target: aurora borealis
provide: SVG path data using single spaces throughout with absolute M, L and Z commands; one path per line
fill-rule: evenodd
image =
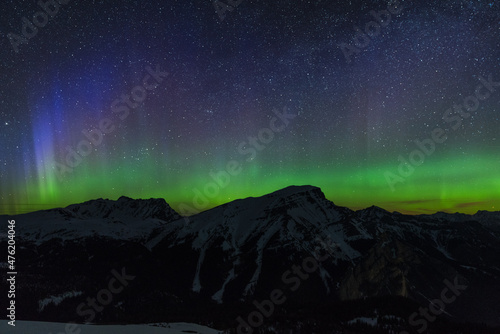
M 23 16 L 30 20 L 42 8 L 34 2 L 8 0 L 0 4 L 2 19 L 0 23 L 0 214 L 13 214 L 58 207 L 98 198 L 163 198 L 177 211 L 181 205 L 193 206 L 193 198 L 233 161 L 233 174 L 225 185 L 214 191 L 199 211 L 239 198 L 259 196 L 290 185 L 317 185 L 335 204 L 357 209 L 375 205 L 391 211 L 415 214 L 440 211 L 474 213 L 478 210 L 500 210 L 500 86 L 484 87 L 484 80 L 500 81 L 500 3 L 496 1 L 448 1 L 427 3 L 400 1 L 389 20 L 380 22 L 380 31 L 371 30 L 372 37 L 347 58 L 341 45 L 354 45 L 353 36 L 367 27 L 389 5 L 383 1 L 242 1 L 221 20 L 212 1 L 67 1 L 34 36 L 15 51 L 7 34 L 22 34 Z M 401 156 L 408 161 L 418 142 L 431 137 L 435 128 L 444 129 L 446 137 L 405 180 L 391 187 L 386 179 L 387 172 L 397 174 Z M 458 123 L 456 106 L 475 93 L 479 84 L 482 98 Z M 72 168 L 65 158 L 73 150 L 82 157 Z M 83 139 L 91 144 L 78 146 Z

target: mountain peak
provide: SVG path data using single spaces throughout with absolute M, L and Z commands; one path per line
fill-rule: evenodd
M 336 207 L 334 203 L 327 199 L 322 191 L 319 187 L 308 185 L 304 185 L 300 186 L 292 185 L 265 195 L 260 198 L 277 201 L 278 200 L 284 204 L 293 206 L 298 205 L 308 205 L 305 203 L 322 203 L 326 205 L 332 205 Z
M 374 212 L 389 213 L 388 211 L 384 209 L 374 205 L 371 206 L 364 209 L 358 211 Z
M 120 196 L 116 201 L 112 200 L 99 198 L 99 199 L 87 201 L 79 204 L 72 204 L 65 209 L 77 215 L 85 217 L 100 217 L 104 218 L 112 216 L 120 217 L 121 216 L 128 216 L 145 219 L 146 218 L 155 218 L 167 221 L 178 218 L 180 216 L 161 198 L 139 199 L 134 199 L 124 196 Z
M 301 186 L 292 185 L 261 196 L 244 198 L 235 200 L 235 201 L 224 204 L 220 207 L 230 206 L 236 204 L 240 204 L 248 200 L 254 201 L 269 200 L 279 200 L 288 202 L 295 201 L 306 198 L 314 198 L 317 200 L 323 201 L 324 200 L 330 202 L 325 196 L 319 187 L 309 185 L 305 185 Z
M 369 207 L 361 210 L 356 211 L 357 216 L 364 218 L 372 217 L 380 218 L 386 215 L 390 214 L 390 212 L 377 206 L 373 205 Z
M 313 192 L 322 192 L 320 188 L 315 186 L 308 185 L 296 186 L 298 185 L 293 185 L 278 190 L 273 192 L 268 195 L 271 195 L 288 196 L 297 194 Z

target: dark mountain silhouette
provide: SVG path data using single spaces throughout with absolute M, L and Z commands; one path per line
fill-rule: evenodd
M 280 289 L 287 301 L 274 306 L 273 312 L 256 331 L 272 327 L 279 331 L 294 330 L 324 332 L 381 333 L 421 328 L 409 322 L 410 315 L 441 296 L 448 283 L 464 287 L 452 303 L 447 303 L 445 311 L 427 325 L 436 332 L 448 333 L 458 328 L 487 333 L 496 331 L 485 326 L 500 326 L 500 212 L 481 211 L 473 215 L 437 213 L 433 215 L 412 216 L 389 212 L 374 206 L 356 212 L 328 201 L 319 188 L 311 186 L 291 186 L 261 197 L 240 199 L 184 219 L 162 199 L 135 200 L 121 196 L 117 201 L 100 199 L 56 209 L 0 218 L 16 220 L 18 289 L 19 318 L 28 320 L 110 323 L 140 323 L 166 321 L 196 322 L 218 328 L 234 329 L 238 326 L 237 317 L 247 318 L 256 308 L 254 301 L 269 300 L 273 290 Z M 87 298 L 96 298 L 113 277 L 112 269 L 120 273 L 122 269 L 133 278 L 120 293 L 112 294 L 112 300 L 90 318 Z M 6 239 L 2 238 L 1 248 L 6 249 Z M 8 307 L 2 299 L 0 307 Z

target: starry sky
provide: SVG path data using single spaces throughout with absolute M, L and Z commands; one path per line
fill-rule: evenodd
M 336 204 L 358 209 L 373 205 L 409 214 L 432 213 L 438 211 L 474 213 L 478 210 L 499 210 L 500 206 L 500 3 L 496 1 L 396 1 L 283 1 L 237 0 L 93 1 L 61 0 L 56 9 L 49 0 L 45 10 L 36 1 L 4 0 L 0 8 L 0 214 L 14 214 L 63 206 L 98 198 L 163 198 L 177 211 L 188 215 L 239 198 L 262 195 L 290 185 L 316 185 Z

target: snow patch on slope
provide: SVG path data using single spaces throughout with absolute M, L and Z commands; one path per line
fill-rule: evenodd
M 212 297 L 212 299 L 216 301 L 220 304 L 223 302 L 223 296 L 226 285 L 232 280 L 236 277 L 234 266 L 230 271 L 220 290 L 215 293 Z
M 249 293 L 253 293 L 256 284 L 259 278 L 261 272 L 262 266 L 264 248 L 275 234 L 279 232 L 281 225 L 279 221 L 272 226 L 266 230 L 264 235 L 258 240 L 257 244 L 257 248 L 258 256 L 256 260 L 257 267 L 252 277 L 247 285 L 244 290 L 244 295 L 248 295 Z
M 8 325 L 7 320 L 0 320 L 1 334 L 17 334 L 21 333 L 26 334 L 55 333 L 67 333 L 72 332 L 77 333 L 79 328 L 84 334 L 113 334 L 117 333 L 124 334 L 184 334 L 188 333 L 199 334 L 223 334 L 223 332 L 200 325 L 187 323 L 165 323 L 134 325 L 88 325 L 72 324 L 69 331 L 65 328 L 69 324 L 62 323 L 27 321 L 16 320 L 15 327 Z
M 70 298 L 82 295 L 82 291 L 71 291 L 63 293 L 57 296 L 51 296 L 42 300 L 39 301 L 38 304 L 39 305 L 38 310 L 39 312 L 43 311 L 45 307 L 52 303 L 53 304 L 57 306 L 59 304 L 64 300 L 68 298 Z
M 201 266 L 204 260 L 205 256 L 206 248 L 202 248 L 200 252 L 199 258 L 198 260 L 197 267 L 195 275 L 193 282 L 192 290 L 195 292 L 200 292 L 201 288 L 200 275 Z

